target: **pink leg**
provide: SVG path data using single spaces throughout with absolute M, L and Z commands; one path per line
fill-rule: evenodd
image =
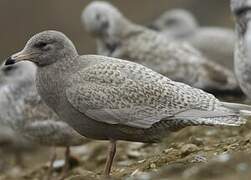
M 69 165 L 70 161 L 70 147 L 68 146 L 66 147 L 65 156 L 65 163 L 60 177 L 59 180 L 61 180 L 65 179 L 65 178 L 70 167 L 70 163 Z
M 49 170 L 48 168 L 47 178 L 45 179 L 50 180 L 52 175 L 53 170 L 53 166 L 54 162 L 55 161 L 57 156 L 56 152 L 56 148 L 54 148 L 53 151 L 54 151 L 50 161 Z
M 112 165 L 116 152 L 116 141 L 112 140 L 111 139 L 109 147 L 108 152 L 106 163 L 104 173 L 107 177 L 108 175 L 109 177 L 111 169 Z

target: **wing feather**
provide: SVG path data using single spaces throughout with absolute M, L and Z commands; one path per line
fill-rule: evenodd
M 164 119 L 167 120 L 176 115 L 182 116 L 186 116 L 191 113 L 192 116 L 209 115 L 202 112 L 210 109 L 210 103 L 216 98 L 202 91 L 195 89 L 181 83 L 174 83 L 161 75 L 141 65 L 124 61 L 113 60 L 113 57 L 110 61 L 93 65 L 79 72 L 77 72 L 72 76 L 71 81 L 72 85 L 66 90 L 66 95 L 68 100 L 74 108 L 94 120 L 110 124 L 118 124 L 135 127 L 144 128 L 149 128 L 155 123 Z M 200 112 L 188 111 L 192 109 L 199 109 L 201 112 Z

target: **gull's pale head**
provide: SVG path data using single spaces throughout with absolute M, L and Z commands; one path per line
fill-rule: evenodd
M 91 34 L 95 36 L 102 36 L 115 33 L 116 29 L 119 28 L 119 23 L 124 20 L 123 16 L 116 7 L 107 2 L 101 1 L 95 1 L 91 3 L 83 10 L 81 17 L 81 20 L 86 30 Z
M 64 58 L 70 57 L 77 56 L 77 52 L 72 42 L 63 33 L 57 31 L 53 31 L 52 30 L 48 31 L 44 31 L 35 35 L 29 39 L 22 51 L 16 53 L 11 56 L 6 60 L 5 65 L 10 65 L 20 61 L 30 61 L 36 64 L 38 67 L 45 66 L 52 64 L 57 61 Z
M 184 31 L 188 29 L 194 29 L 198 27 L 198 24 L 195 18 L 190 12 L 183 9 L 172 9 L 174 10 L 169 10 L 167 11 L 158 18 L 152 25 L 156 30 L 161 30 L 178 31 L 182 30 Z

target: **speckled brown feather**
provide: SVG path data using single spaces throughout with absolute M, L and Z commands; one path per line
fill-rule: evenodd
M 227 90 L 234 91 L 239 91 L 238 84 L 232 72 L 226 68 L 214 62 L 210 61 L 190 45 L 184 42 L 171 41 L 161 33 L 155 32 L 144 27 L 134 24 L 127 19 L 114 7 L 110 3 L 95 1 L 87 6 L 83 12 L 82 18 L 89 32 L 97 31 L 100 33 L 94 37 L 97 37 L 98 47 L 98 52 L 104 55 L 128 60 L 142 64 L 176 81 L 183 82 L 192 86 L 206 90 L 215 91 L 223 91 Z M 94 18 L 98 14 L 104 16 L 103 21 L 107 21 L 110 26 L 102 29 L 99 25 L 100 21 Z M 113 46 L 112 52 L 109 48 L 108 44 Z
M 43 102 L 41 98 L 38 94 L 36 90 L 35 83 L 35 77 L 36 69 L 35 65 L 28 62 L 23 62 L 23 63 L 15 65 L 16 66 L 9 70 L 1 69 L 1 75 L 0 82 L 2 86 L 0 88 L 0 95 L 1 112 L 0 119 L 1 123 L 11 128 L 25 138 L 33 143 L 52 146 L 66 146 L 79 145 L 88 140 L 78 134 L 70 127 L 65 123 L 59 120 L 58 116 Z
M 184 9 L 172 9 L 166 11 L 157 18 L 150 26 L 153 29 L 164 34 L 168 39 L 176 41 L 185 41 L 190 43 L 194 47 L 202 52 L 206 57 L 215 62 L 227 67 L 231 70 L 233 70 L 233 52 L 234 48 L 235 38 L 233 30 L 228 28 L 217 26 L 200 26 L 195 16 L 190 12 Z

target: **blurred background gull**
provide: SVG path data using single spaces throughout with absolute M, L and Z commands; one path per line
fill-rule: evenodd
M 50 29 L 56 29 L 61 31 L 68 35 L 73 41 L 79 51 L 80 54 L 95 53 L 95 41 L 84 31 L 80 21 L 80 15 L 83 9 L 92 0 L 78 0 L 74 1 L 62 0 L 45 0 L 41 1 L 27 0 L 23 1 L 15 0 L 0 0 L 0 20 L 1 24 L 0 35 L 0 59 L 2 60 L 14 51 L 20 49 L 29 37 L 34 34 L 43 30 Z M 202 2 L 197 0 L 139 0 L 135 1 L 131 0 L 122 1 L 110 0 L 110 2 L 120 9 L 125 15 L 135 23 L 148 25 L 150 23 L 162 14 L 165 10 L 176 8 L 184 8 L 192 12 L 198 20 L 200 25 L 209 26 L 214 26 L 233 27 L 233 21 L 230 15 L 229 5 L 229 1 L 207 0 Z
M 239 129 L 221 129 L 213 130 L 209 128 L 187 128 L 178 135 L 171 136 L 160 145 L 147 145 L 127 143 L 121 143 L 118 148 L 119 154 L 124 154 L 117 157 L 117 164 L 121 171 L 113 173 L 119 177 L 134 174 L 138 175 L 142 171 L 154 169 L 154 171 L 169 164 L 173 164 L 178 163 L 183 169 L 187 168 L 185 164 L 194 165 L 194 162 L 204 162 L 210 160 L 213 155 L 226 154 L 230 156 L 236 156 L 228 153 L 234 151 L 245 151 L 242 155 L 248 161 L 250 156 L 247 152 L 251 153 L 251 140 L 250 125 Z M 83 28 L 80 19 L 82 11 L 92 0 L 42 0 L 38 1 L 30 0 L 0 0 L 0 62 L 4 61 L 10 54 L 21 49 L 26 41 L 33 35 L 44 30 L 52 29 L 64 32 L 74 43 L 80 54 L 96 54 L 96 42 Z M 234 30 L 234 23 L 229 6 L 231 1 L 223 0 L 151 0 L 110 0 L 108 1 L 121 10 L 126 17 L 135 23 L 147 26 L 167 10 L 177 9 L 184 9 L 189 11 L 194 15 L 200 26 L 208 26 L 229 28 Z M 28 180 L 41 179 L 46 171 L 46 163 L 49 159 L 49 153 L 47 149 L 39 149 L 38 154 L 30 151 L 30 145 L 26 146 L 25 143 L 16 142 L 16 137 L 11 130 L 6 127 L 0 126 L 0 179 L 7 180 L 23 179 Z M 105 162 L 105 157 L 106 147 L 105 143 L 95 141 L 85 146 L 79 148 L 73 149 L 73 154 L 79 156 L 82 164 L 74 170 L 72 174 L 90 174 L 90 171 L 99 173 Z M 3 158 L 9 160 L 9 154 L 13 154 L 22 149 L 29 154 L 25 156 L 24 163 L 27 171 L 22 171 L 19 174 L 26 176 L 18 176 L 13 170 L 8 173 L 5 170 L 6 163 Z M 230 165 L 238 170 L 236 164 Z M 219 168 L 218 171 L 223 172 L 224 168 Z M 9 166 L 15 169 L 12 162 Z M 233 58 L 228 61 L 233 63 Z M 204 173 L 199 179 L 204 178 Z M 209 172 L 211 172 L 210 168 L 206 168 Z M 135 163 L 135 160 L 142 163 Z M 241 160 L 242 165 L 245 162 Z M 62 158 L 63 152 L 60 153 Z M 4 144 L 6 148 L 2 148 Z

